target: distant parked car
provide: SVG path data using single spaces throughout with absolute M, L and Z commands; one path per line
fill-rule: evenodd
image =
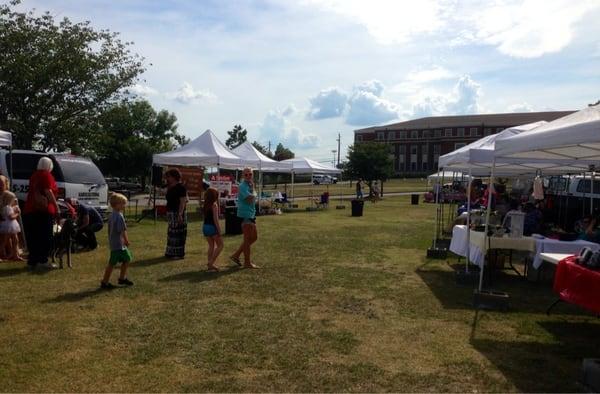
M 337 182 L 337 178 L 329 175 L 314 175 L 313 178 L 313 184 L 317 185 L 324 184 L 336 184 Z
M 120 191 L 139 192 L 143 191 L 142 185 L 140 183 L 127 181 L 121 179 L 117 177 L 108 177 L 110 178 L 105 178 L 108 186 L 109 190 L 114 191 Z

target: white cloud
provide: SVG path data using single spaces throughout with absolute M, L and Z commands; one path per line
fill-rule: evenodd
M 421 117 L 443 115 L 476 114 L 482 112 L 480 101 L 482 95 L 481 90 L 481 85 L 473 80 L 469 75 L 463 75 L 457 82 L 450 93 L 445 95 L 441 94 L 423 97 L 420 101 L 413 105 L 413 117 Z
M 341 15 L 346 18 L 365 27 L 368 31 L 380 44 L 394 44 L 405 43 L 414 35 L 433 32 L 441 28 L 445 22 L 441 15 L 443 11 L 441 2 L 434 0 L 423 0 L 411 2 L 392 0 L 372 0 L 368 1 L 358 0 L 312 0 L 307 3 L 315 4 L 328 11 Z
M 475 40 L 496 46 L 501 53 L 514 57 L 523 58 L 535 58 L 545 54 L 558 52 L 564 48 L 572 41 L 574 34 L 574 27 L 581 18 L 592 9 L 600 6 L 600 2 L 591 0 L 529 0 L 523 1 L 512 0 L 508 1 L 501 1 L 490 7 L 485 7 L 474 13 L 471 19 L 475 26 L 475 32 L 473 36 Z
M 358 85 L 354 86 L 354 92 L 368 92 L 372 94 L 377 97 L 381 97 L 384 89 L 384 85 L 380 81 L 376 80 L 368 80 Z
M 348 97 L 346 93 L 337 87 L 332 87 L 321 90 L 316 96 L 309 99 L 310 103 L 310 108 L 307 114 L 307 119 L 316 120 L 331 118 L 342 116 L 345 109 Z
M 212 102 L 216 101 L 217 97 L 216 95 L 208 90 L 195 90 L 191 84 L 185 81 L 182 86 L 175 92 L 167 93 L 166 96 L 168 98 L 179 102 L 183 104 L 189 104 L 202 101 L 208 102 Z
M 293 103 L 291 103 L 283 110 L 282 115 L 286 117 L 289 117 L 297 113 L 297 109 Z
M 154 96 L 158 95 L 158 91 L 155 89 L 151 87 L 139 84 L 134 84 L 134 85 L 128 88 L 129 92 L 135 95 L 145 97 Z
M 455 74 L 442 66 L 434 65 L 434 66 L 417 70 L 414 70 L 408 73 L 404 81 L 391 87 L 390 91 L 403 94 L 404 95 L 413 95 L 418 94 L 424 91 L 426 85 L 439 81 L 454 78 Z
M 347 124 L 360 126 L 367 125 L 375 125 L 390 121 L 398 118 L 399 114 L 399 110 L 398 106 L 390 101 L 379 97 L 368 91 L 358 91 L 353 94 L 348 103 L 349 107 L 345 120 Z
M 303 149 L 316 148 L 320 146 L 320 139 L 317 135 L 305 133 L 299 128 L 293 126 L 286 112 L 288 112 L 289 106 L 285 111 L 273 110 L 269 111 L 259 129 L 260 140 L 265 141 L 270 141 L 275 145 L 280 142 L 286 147 Z
M 527 112 L 533 112 L 534 108 L 529 104 L 525 102 L 522 103 L 517 104 L 513 104 L 508 107 L 508 112 L 520 113 Z

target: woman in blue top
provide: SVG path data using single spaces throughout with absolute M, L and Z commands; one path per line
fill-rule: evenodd
M 231 261 L 241 266 L 240 256 L 243 252 L 244 258 L 244 268 L 260 268 L 251 262 L 251 245 L 258 239 L 255 216 L 255 210 L 256 194 L 254 190 L 253 177 L 253 170 L 247 167 L 243 171 L 243 179 L 239 186 L 237 205 L 237 215 L 242 221 L 243 242 L 234 254 L 230 257 Z

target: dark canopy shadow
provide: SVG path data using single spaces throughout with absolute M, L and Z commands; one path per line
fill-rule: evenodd
M 577 382 L 580 376 L 582 359 L 597 357 L 600 353 L 600 342 L 597 337 L 600 330 L 600 320 L 591 318 L 589 322 L 548 321 L 537 323 L 554 336 L 555 342 L 545 343 L 513 341 L 498 341 L 490 339 L 471 339 L 471 344 L 492 363 L 522 392 L 574 392 L 583 390 Z
M 218 272 L 204 271 L 200 271 L 196 270 L 184 272 L 162 278 L 157 281 L 161 282 L 182 281 L 188 281 L 194 283 L 209 281 L 217 279 L 224 276 L 236 273 L 242 271 L 242 269 L 236 266 L 232 266 L 224 269 Z

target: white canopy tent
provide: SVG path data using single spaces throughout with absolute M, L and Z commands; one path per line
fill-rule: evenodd
M 0 146 L 5 147 L 12 147 L 12 133 L 5 131 L 0 130 Z
M 497 162 L 511 158 L 522 158 L 544 160 L 553 159 L 583 161 L 600 164 L 600 105 L 596 105 L 555 120 L 526 133 L 504 139 L 498 139 L 496 143 L 495 156 Z
M 281 161 L 287 163 L 292 163 L 292 199 L 294 195 L 294 174 L 312 174 L 316 173 L 321 174 L 341 174 L 341 170 L 333 167 L 327 166 L 310 159 L 303 157 L 299 157 L 291 159 Z
M 259 161 L 251 161 L 243 159 L 228 149 L 214 134 L 211 130 L 206 130 L 204 133 L 189 143 L 173 151 L 153 155 L 153 165 L 160 165 L 200 166 L 209 167 L 215 167 L 229 169 L 240 169 L 246 166 L 258 167 Z
M 448 170 L 442 170 L 444 171 L 439 171 L 428 176 L 427 179 L 429 185 L 434 184 L 432 183 L 437 183 L 445 179 L 462 178 L 464 177 L 465 181 L 466 180 L 470 179 L 469 175 L 464 173 L 457 170 L 456 171 Z
M 277 161 L 268 157 L 256 149 L 248 140 L 233 150 L 236 155 L 248 162 L 257 162 L 259 171 L 268 172 L 279 172 L 290 173 L 292 170 L 292 163 L 285 161 Z

